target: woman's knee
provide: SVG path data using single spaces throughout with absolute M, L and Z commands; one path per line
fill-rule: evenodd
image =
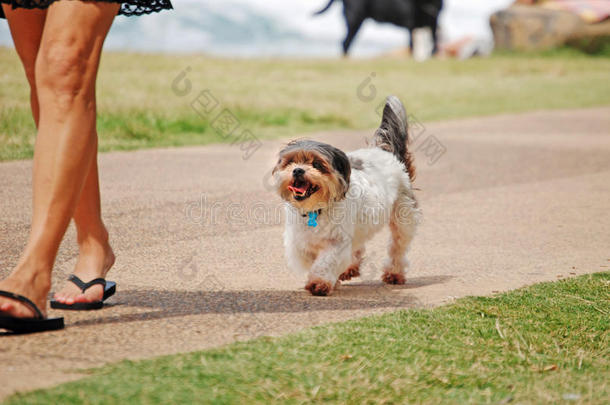
M 50 91 L 57 101 L 72 103 L 78 96 L 86 96 L 93 91 L 95 84 L 90 82 L 94 76 L 88 71 L 91 64 L 89 60 L 91 53 L 87 46 L 77 40 L 59 40 L 48 41 L 41 45 L 36 61 L 34 74 L 36 86 L 39 92 Z

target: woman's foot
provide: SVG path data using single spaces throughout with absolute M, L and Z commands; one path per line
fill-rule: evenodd
M 75 268 L 74 274 L 84 282 L 88 282 L 98 278 L 106 278 L 106 275 L 115 262 L 115 256 L 110 245 L 107 241 L 101 243 L 94 241 L 80 243 L 79 248 L 80 251 Z M 64 304 L 71 305 L 75 303 L 87 303 L 101 301 L 103 297 L 104 290 L 102 285 L 95 285 L 89 288 L 84 293 L 73 282 L 66 282 L 62 290 L 58 292 L 54 295 L 54 299 L 59 302 Z
M 5 291 L 24 296 L 32 301 L 39 309 L 46 317 L 46 305 L 47 297 L 51 284 L 48 271 L 33 274 L 30 272 L 17 269 L 5 280 L 0 281 L 0 290 Z M 0 316 L 9 316 L 21 318 L 31 318 L 36 316 L 34 310 L 27 305 L 11 298 L 0 297 Z

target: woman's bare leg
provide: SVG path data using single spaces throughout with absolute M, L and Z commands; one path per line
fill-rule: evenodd
M 96 155 L 97 142 L 95 128 L 96 109 L 95 98 L 95 83 L 103 41 L 118 10 L 119 4 L 91 2 L 55 2 L 48 9 L 35 68 L 35 81 L 40 109 L 38 132 L 35 148 L 34 167 L 33 219 L 29 240 L 17 266 L 8 278 L 0 282 L 0 288 L 30 297 L 40 308 L 46 308 L 46 299 L 50 286 L 52 268 L 59 245 L 72 216 L 76 214 L 76 209 Z M 0 299 L 0 311 L 16 316 L 32 316 L 32 310 L 10 299 Z
M 108 234 L 101 218 L 101 212 L 97 160 L 90 168 L 83 190 L 75 211 L 74 218 L 78 234 L 79 256 L 74 273 L 82 279 L 86 281 L 99 277 L 104 277 L 114 262 L 114 255 L 108 241 Z M 35 63 L 40 45 L 46 14 L 46 10 L 13 9 L 5 5 L 11 31 L 16 50 L 22 62 L 30 88 L 30 99 L 33 118 L 37 127 L 39 119 L 39 108 L 35 77 Z M 103 293 L 101 286 L 95 286 L 88 290 L 85 295 L 71 283 L 67 283 L 66 287 L 54 297 L 62 302 L 69 303 L 75 300 L 82 302 L 100 300 Z
M 97 161 L 95 156 L 94 160 L 90 166 L 89 172 L 73 217 L 76 225 L 79 254 L 74 273 L 81 279 L 86 282 L 100 277 L 104 278 L 114 263 L 115 257 L 109 243 L 108 233 L 102 221 Z M 73 283 L 67 282 L 62 290 L 55 294 L 55 299 L 60 302 L 71 304 L 75 302 L 89 302 L 102 300 L 103 294 L 103 287 L 99 285 L 92 286 L 84 294 Z
M 21 60 L 30 88 L 30 100 L 33 118 L 38 127 L 39 109 L 35 78 L 35 64 L 42 36 L 44 24 L 46 16 L 46 10 L 34 9 L 30 10 L 26 9 L 12 9 L 10 5 L 3 4 L 3 9 L 8 21 L 15 48 Z

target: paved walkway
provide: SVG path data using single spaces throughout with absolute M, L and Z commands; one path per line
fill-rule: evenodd
M 582 110 L 533 113 L 430 124 L 416 142 L 419 196 L 425 218 L 411 252 L 412 269 L 406 286 L 386 287 L 379 282 L 378 268 L 384 257 L 386 234 L 378 236 L 370 246 L 363 278 L 346 284 L 331 297 L 311 297 L 302 289 L 304 280 L 286 269 L 282 248 L 281 204 L 265 183 L 282 141 L 267 142 L 246 161 L 239 147 L 226 145 L 204 147 L 103 154 L 100 158 L 104 212 L 118 259 L 110 278 L 118 282 L 119 292 L 103 311 L 84 313 L 65 312 L 67 330 L 30 336 L 0 336 L 0 398 L 18 390 L 47 386 L 80 377 L 74 370 L 128 358 L 133 359 L 198 350 L 260 335 L 280 335 L 306 327 L 406 307 L 436 306 L 466 295 L 486 295 L 538 282 L 610 269 L 610 107 Z M 0 275 L 4 277 L 15 263 L 26 239 L 30 213 L 30 161 L 0 163 Z M 75 262 L 75 234 L 71 228 L 57 259 L 54 289 L 69 275 Z M 362 146 L 367 132 L 344 132 L 315 136 L 349 151 Z M 433 150 L 446 152 L 439 157 Z

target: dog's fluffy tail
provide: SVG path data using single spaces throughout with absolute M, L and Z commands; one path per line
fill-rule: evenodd
M 412 183 L 415 178 L 415 169 L 413 157 L 408 148 L 409 138 L 407 116 L 403 105 L 397 97 L 393 96 L 388 96 L 384 107 L 382 120 L 380 126 L 376 131 L 374 135 L 374 145 L 386 151 L 393 153 L 404 166 L 406 170 Z

